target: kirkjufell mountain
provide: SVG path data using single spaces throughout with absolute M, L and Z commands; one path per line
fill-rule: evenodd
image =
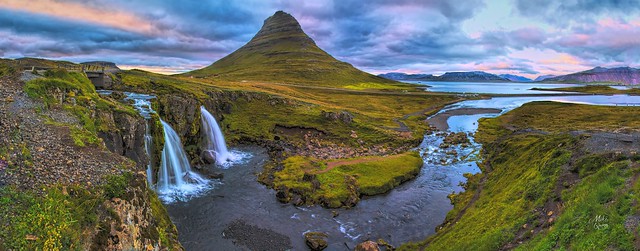
M 308 83 L 319 85 L 331 86 L 364 83 L 372 83 L 392 84 L 396 82 L 372 75 L 357 69 L 350 64 L 338 60 L 318 47 L 314 41 L 304 32 L 296 19 L 289 14 L 278 10 L 274 15 L 266 19 L 260 31 L 246 44 L 237 50 L 207 67 L 183 74 L 188 76 L 241 81 L 241 80 L 275 82 L 285 82 L 295 84 L 304 84 Z

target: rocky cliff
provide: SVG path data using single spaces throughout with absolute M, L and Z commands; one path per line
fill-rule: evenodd
M 18 74 L 0 75 L 0 130 L 7 133 L 0 134 L 0 224 L 5 227 L 0 228 L 0 249 L 19 250 L 67 250 L 71 249 L 92 250 L 182 250 L 181 246 L 177 240 L 177 232 L 156 194 L 148 188 L 140 162 L 146 162 L 146 157 L 140 152 L 144 126 L 144 122 L 133 110 L 112 100 L 99 97 L 92 88 L 90 83 L 82 73 L 71 73 L 59 70 L 40 76 L 24 72 L 20 81 Z

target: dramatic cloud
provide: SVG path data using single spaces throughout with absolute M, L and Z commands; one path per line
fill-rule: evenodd
M 203 67 L 224 56 L 246 43 L 261 27 L 263 20 L 278 10 L 289 12 L 299 20 L 304 30 L 327 52 L 364 70 L 374 73 L 397 71 L 440 73 L 447 71 L 485 70 L 497 73 L 523 74 L 531 77 L 537 74 L 558 74 L 598 66 L 637 65 L 640 57 L 640 5 L 638 0 L 613 0 L 609 1 L 579 0 L 570 1 L 472 0 L 462 2 L 443 0 L 400 0 L 392 1 L 374 0 L 365 2 L 352 0 L 293 1 L 285 0 L 266 1 L 254 0 L 188 1 L 154 0 L 131 1 L 127 0 L 0 0 L 0 56 L 13 58 L 27 56 L 78 61 L 103 60 L 112 61 L 127 68 L 136 67 L 166 73 L 176 73 Z

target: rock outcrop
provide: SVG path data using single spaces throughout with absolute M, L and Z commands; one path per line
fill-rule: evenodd
M 109 112 L 98 112 L 98 116 L 109 125 L 110 130 L 98 132 L 98 136 L 103 139 L 106 147 L 113 152 L 129 158 L 133 160 L 138 164 L 139 168 L 144 168 L 149 160 L 144 148 L 144 137 L 146 130 L 145 122 L 142 117 L 116 111 Z
M 357 251 L 380 251 L 379 244 L 373 241 L 366 241 L 362 243 L 361 243 L 356 246 L 354 250 Z
M 308 232 L 304 234 L 306 244 L 311 250 L 316 251 L 324 250 L 328 245 L 327 240 L 328 237 L 327 234 L 319 232 Z
M 144 121 L 133 113 L 126 113 L 121 106 L 115 107 L 88 90 L 93 88 L 77 87 L 85 91 L 67 89 L 65 98 L 52 99 L 60 90 L 48 87 L 46 81 L 25 83 L 19 80 L 19 76 L 0 76 L 0 97 L 11 97 L 0 101 L 0 131 L 5 132 L 0 135 L 0 192 L 21 207 L 0 207 L 1 214 L 9 217 L 0 217 L 2 239 L 0 249 L 7 247 L 14 250 L 29 249 L 139 250 L 183 250 L 177 239 L 177 232 L 156 194 L 148 188 L 140 163 L 136 164 L 132 159 L 146 163 L 145 155 L 138 150 L 144 135 Z M 22 240 L 26 237 L 11 229 L 20 225 L 33 234 L 27 248 L 23 242 L 13 240 Z M 37 209 L 43 204 L 62 213 L 52 213 Z M 64 79 L 66 72 L 57 72 L 53 75 Z M 82 73 L 74 73 L 77 80 L 83 77 Z M 78 85 L 88 84 L 88 79 L 83 79 Z M 102 106 L 97 106 L 95 101 L 99 101 Z M 62 221 L 55 217 L 66 217 Z M 96 135 L 101 134 L 104 141 Z

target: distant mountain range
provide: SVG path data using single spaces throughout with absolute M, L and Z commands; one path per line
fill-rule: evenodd
M 556 77 L 556 75 L 543 75 L 539 76 L 532 81 L 536 82 L 541 81 L 551 78 Z
M 474 71 L 472 72 L 448 72 L 440 76 L 436 76 L 429 74 L 415 74 L 395 73 L 391 73 L 381 74 L 377 76 L 394 80 L 427 81 L 439 81 L 462 82 L 508 82 L 512 80 L 497 75 L 481 71 Z
M 625 67 L 611 68 L 597 67 L 590 70 L 560 76 L 548 75 L 542 75 L 533 80 L 525 77 L 511 74 L 505 74 L 497 75 L 481 71 L 463 72 L 448 72 L 440 76 L 436 76 L 429 74 L 408 74 L 395 72 L 377 75 L 389 79 L 401 81 L 405 80 L 414 81 L 439 81 L 462 82 L 552 82 L 575 83 L 612 83 L 628 85 L 636 85 L 640 84 L 640 69 Z
M 545 82 L 569 82 L 592 83 L 598 82 L 607 83 L 617 83 L 627 85 L 635 85 L 640 84 L 640 69 L 628 67 L 609 68 L 597 67 L 590 70 L 544 79 Z
M 513 82 L 532 82 L 533 80 L 522 76 L 510 74 L 500 74 L 498 76 Z

